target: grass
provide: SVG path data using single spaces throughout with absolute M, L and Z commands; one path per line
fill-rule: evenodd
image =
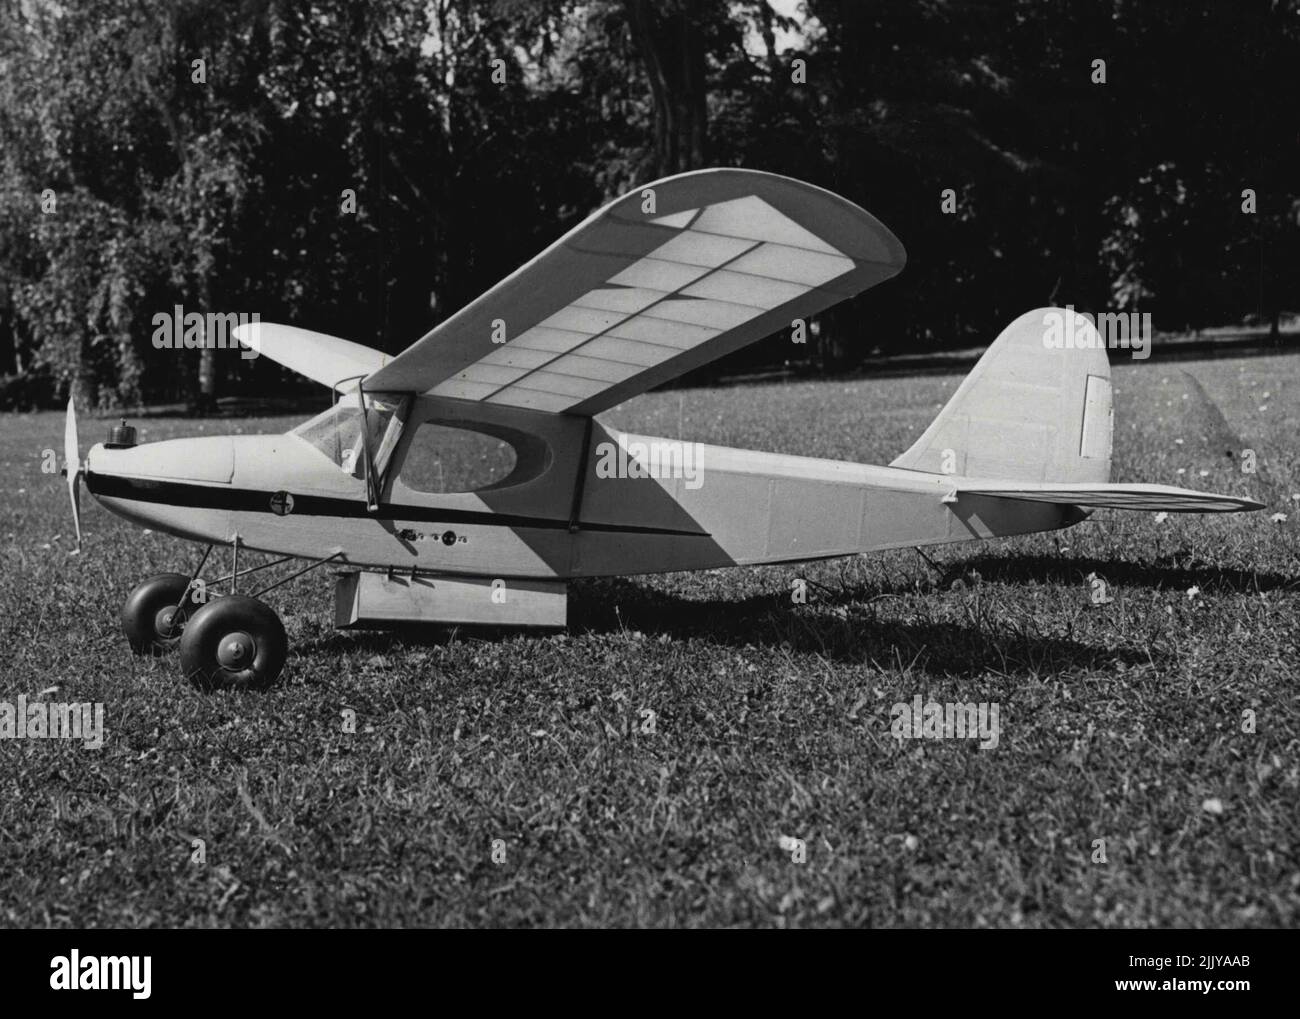
M 627 925 L 1296 926 L 1300 921 L 1300 730 L 1297 694 L 1300 592 L 1300 358 L 1116 365 L 1116 477 L 1249 494 L 1269 505 L 1263 513 L 1210 517 L 1101 512 L 1068 532 L 934 550 L 937 571 L 911 551 L 790 568 L 745 569 L 575 584 L 569 634 L 545 636 L 343 634 L 330 629 L 328 578 L 312 575 L 272 594 L 294 645 L 283 681 L 267 695 L 198 694 L 180 679 L 174 661 L 132 658 L 117 627 L 120 601 L 143 575 L 192 565 L 197 550 L 87 507 L 85 553 L 72 557 L 62 479 L 40 473 L 42 449 L 62 449 L 60 415 L 10 416 L 1 423 L 0 626 L 6 656 L 0 696 L 104 702 L 106 745 L 96 752 L 74 741 L 0 740 L 0 921 L 8 925 Z M 960 379 L 939 375 L 650 394 L 610 415 L 623 428 L 762 449 L 885 463 L 917 436 Z M 889 708 L 918 694 L 940 701 L 996 701 L 1003 733 L 996 749 L 981 751 L 969 741 L 893 740 Z M 297 421 L 146 420 L 144 440 L 205 432 L 285 430 Z M 1105 579 L 1114 601 L 1092 605 L 1089 575 Z M 794 578 L 810 581 L 807 605 L 790 603 Z M 781 836 L 805 840 L 806 861 L 795 863 Z M 1256 473 L 1242 473 L 1242 450 L 1255 450 Z M 1107 863 L 1093 862 L 1095 839 L 1105 839 Z M 1257 732 L 1242 732 L 1243 711 L 1254 711 Z M 83 445 L 101 426 L 83 422 Z

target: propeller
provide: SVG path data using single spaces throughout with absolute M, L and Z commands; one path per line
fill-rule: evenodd
M 70 396 L 67 409 L 64 440 L 65 468 L 74 524 L 77 540 L 77 548 L 80 552 L 82 539 L 80 524 L 80 511 L 79 504 L 82 467 L 79 455 L 78 439 L 74 403 Z

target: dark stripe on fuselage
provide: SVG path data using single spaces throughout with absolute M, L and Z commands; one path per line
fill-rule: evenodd
M 93 495 L 174 506 L 270 514 L 273 493 L 266 491 L 99 474 L 88 472 L 84 475 L 87 488 Z M 368 512 L 364 500 L 292 493 L 294 502 L 292 516 L 308 516 L 413 521 L 451 524 L 462 523 L 515 528 L 569 529 L 569 520 L 485 511 L 381 503 L 376 513 Z M 707 537 L 708 532 L 643 526 L 581 522 L 580 530 L 622 533 Z

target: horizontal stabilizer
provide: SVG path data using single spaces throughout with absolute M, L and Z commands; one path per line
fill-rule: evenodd
M 381 352 L 344 339 L 295 327 L 258 322 L 240 326 L 234 330 L 234 336 L 242 344 L 277 363 L 319 383 L 344 391 L 354 388 L 358 380 L 378 370 L 387 360 L 387 356 Z
M 1071 483 L 974 482 L 967 484 L 957 483 L 956 493 L 1096 508 L 1178 512 L 1233 512 L 1263 509 L 1262 504 L 1247 498 L 1209 493 L 1155 484 Z

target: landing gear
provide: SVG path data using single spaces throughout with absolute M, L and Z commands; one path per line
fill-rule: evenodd
M 195 612 L 190 619 L 180 640 L 180 655 L 184 674 L 196 687 L 206 692 L 221 688 L 264 689 L 272 684 L 279 675 L 287 657 L 287 636 L 278 615 L 266 604 L 248 596 L 229 595 L 214 599 Z
M 333 552 L 255 592 L 253 598 L 234 593 L 238 578 L 286 563 L 293 557 L 287 556 L 241 570 L 239 564 L 240 539 L 236 535 L 232 541 L 232 573 L 207 585 L 199 578 L 213 548 L 209 544 L 191 577 L 172 572 L 148 578 L 132 591 L 122 611 L 122 627 L 134 651 L 158 654 L 179 646 L 183 675 L 204 692 L 220 689 L 264 689 L 275 683 L 287 658 L 287 634 L 276 612 L 258 598 L 265 593 L 343 556 L 341 551 Z M 214 597 L 211 586 L 230 584 L 230 594 Z
M 152 576 L 140 583 L 128 596 L 121 613 L 122 629 L 133 651 L 138 654 L 162 655 L 174 648 L 178 643 L 189 618 L 197 608 L 193 600 L 193 592 L 189 592 L 190 578 L 179 573 L 165 573 Z

